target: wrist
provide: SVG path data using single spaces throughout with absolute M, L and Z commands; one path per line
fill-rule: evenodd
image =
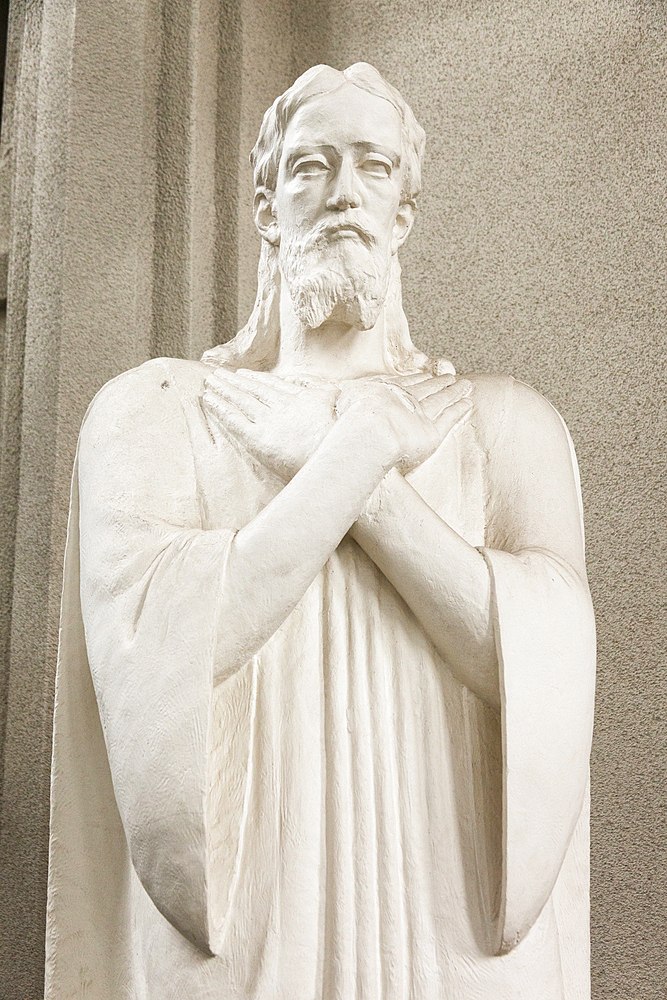
M 371 530 L 379 525 L 393 505 L 392 501 L 396 491 L 405 485 L 404 478 L 396 467 L 392 467 L 384 476 L 365 504 L 353 529 L 359 529 L 361 532 Z
M 383 410 L 365 401 L 358 401 L 348 407 L 338 419 L 337 425 L 350 439 L 352 454 L 359 458 L 366 457 L 378 464 L 384 474 L 388 473 L 399 462 L 401 451 L 399 437 L 391 421 Z

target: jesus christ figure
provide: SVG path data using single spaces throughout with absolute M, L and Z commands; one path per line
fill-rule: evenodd
M 98 394 L 83 423 L 75 472 L 66 565 L 55 728 L 46 997 L 67 1000 L 587 1000 L 588 990 L 587 785 L 593 690 L 594 626 L 586 580 L 576 461 L 563 421 L 538 393 L 508 377 L 457 378 L 449 362 L 427 358 L 412 345 L 402 307 L 398 251 L 409 235 L 419 188 L 423 133 L 401 96 L 370 66 L 359 63 L 342 72 L 320 65 L 306 72 L 268 109 L 253 155 L 256 224 L 262 239 L 257 302 L 246 328 L 198 362 L 157 358 L 115 379 Z

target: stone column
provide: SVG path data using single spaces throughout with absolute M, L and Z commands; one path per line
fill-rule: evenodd
M 2 645 L 0 739 L 2 753 L 0 994 L 7 1000 L 28 1000 L 42 995 L 52 694 L 70 477 L 79 424 L 93 395 L 109 378 L 158 354 L 196 356 L 236 328 L 237 237 L 228 206 L 236 206 L 239 120 L 240 14 L 236 5 L 209 0 L 85 0 L 28 0 L 13 7 L 9 76 L 16 74 L 17 86 L 8 90 L 10 149 L 13 173 L 8 329 L 4 344 L 0 486 L 2 491 L 4 559 L 0 567 Z

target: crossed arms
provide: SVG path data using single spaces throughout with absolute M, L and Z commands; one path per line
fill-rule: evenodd
M 253 656 L 282 623 L 348 530 L 396 587 L 459 680 L 497 709 L 502 694 L 506 858 L 499 948 L 512 948 L 531 926 L 554 885 L 585 795 L 592 715 L 594 631 L 583 565 L 583 544 L 575 468 L 566 431 L 556 412 L 533 390 L 507 379 L 476 378 L 470 397 L 474 408 L 463 402 L 467 387 L 438 378 L 404 386 L 363 381 L 340 387 L 273 383 L 263 402 L 255 385 L 270 385 L 270 376 L 225 374 L 222 390 L 211 376 L 205 404 L 207 419 L 197 409 L 203 369 L 190 363 L 157 361 L 125 374 L 102 391 L 84 422 L 79 451 L 81 600 L 88 659 L 98 699 L 118 805 L 138 875 L 161 912 L 191 940 L 211 942 L 211 902 L 206 893 L 207 824 L 204 793 L 211 761 L 207 735 L 214 690 L 225 696 L 224 681 Z M 467 411 L 485 458 L 486 548 L 477 550 L 438 517 L 401 474 L 429 456 Z M 192 433 L 205 449 L 213 422 L 275 474 L 275 488 L 256 516 L 245 519 L 239 498 L 235 512 L 202 525 Z M 190 817 L 192 828 L 185 841 L 173 816 Z M 169 874 L 187 841 L 180 882 Z M 221 466 L 222 507 L 226 510 L 226 473 Z M 224 454 L 213 449 L 206 460 L 214 464 Z
M 247 648 L 259 648 L 281 625 L 348 530 L 405 600 L 456 677 L 497 711 L 500 706 L 498 670 L 490 612 L 490 578 L 484 557 L 440 518 L 401 475 L 429 457 L 459 422 L 474 414 L 470 383 L 450 376 L 411 376 L 400 379 L 364 379 L 334 387 L 320 380 L 290 382 L 267 373 L 219 371 L 207 379 L 203 402 L 212 419 L 285 483 L 278 495 L 235 536 L 227 563 L 239 609 L 249 605 L 260 587 L 264 593 L 262 621 L 248 622 Z M 515 430 L 516 468 L 503 471 L 515 490 L 524 488 L 523 504 L 536 507 L 527 524 L 527 536 L 513 538 L 514 547 L 539 546 L 573 561 L 575 570 L 583 574 L 583 548 L 577 536 L 579 519 L 567 440 L 555 412 L 533 391 L 523 387 L 527 408 L 537 411 L 547 427 L 540 429 L 532 412 L 527 431 Z M 472 393 L 478 408 L 489 408 L 488 391 Z M 542 481 L 535 491 L 536 471 Z

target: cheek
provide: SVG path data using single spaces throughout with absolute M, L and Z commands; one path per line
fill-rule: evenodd
M 393 231 L 394 224 L 400 207 L 400 193 L 394 189 L 381 188 L 368 191 L 367 204 L 370 214 L 382 229 L 389 232 Z
M 376 215 L 377 223 L 377 232 L 381 242 L 384 246 L 388 247 L 391 243 L 395 235 L 397 211 L 393 205 L 389 205 L 381 215 Z
M 319 189 L 320 185 L 310 184 L 306 187 L 295 187 L 287 192 L 283 197 L 276 202 L 276 207 L 279 224 L 291 225 L 298 229 L 313 223 L 320 216 L 323 194 Z

